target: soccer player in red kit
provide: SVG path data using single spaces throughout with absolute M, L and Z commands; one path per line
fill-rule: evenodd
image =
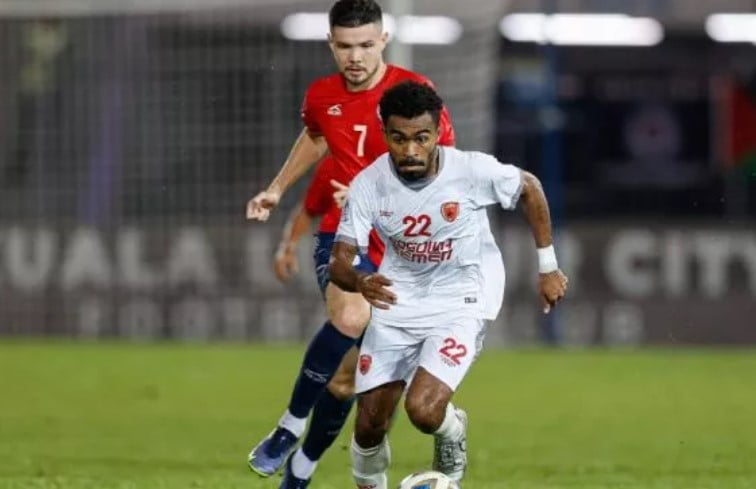
M 387 34 L 383 31 L 381 7 L 372 0 L 338 0 L 329 11 L 329 41 L 339 72 L 315 81 L 306 92 L 302 108 L 302 117 L 306 127 L 295 142 L 285 163 L 271 184 L 247 203 L 247 219 L 265 221 L 286 190 L 329 151 L 333 159 L 333 181 L 346 185 L 359 172 L 387 150 L 377 105 L 384 91 L 401 81 L 410 80 L 431 84 L 423 75 L 384 63 L 382 54 L 387 42 Z M 346 292 L 329 282 L 328 265 L 341 214 L 336 205 L 322 219 L 315 246 L 315 262 L 319 283 L 324 294 L 328 319 L 309 344 L 287 409 L 272 432 L 249 453 L 249 467 L 261 475 L 269 477 L 287 463 L 280 489 L 307 488 L 318 460 L 335 439 L 343 425 L 353 402 L 354 376 L 356 368 L 356 345 L 370 319 L 370 306 L 360 294 Z M 383 246 L 374 236 L 368 249 L 358 255 L 354 265 L 356 269 L 369 273 L 375 272 L 380 261 Z M 454 135 L 448 114 L 445 109 L 440 118 L 439 145 L 454 145 Z M 309 430 L 300 449 L 287 459 L 304 432 L 309 412 L 313 412 Z

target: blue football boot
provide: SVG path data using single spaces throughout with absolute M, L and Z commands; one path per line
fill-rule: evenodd
M 251 450 L 248 456 L 248 464 L 251 470 L 264 477 L 270 476 L 277 472 L 284 464 L 287 458 L 294 448 L 298 439 L 295 435 L 286 429 L 281 427 L 276 427 L 267 437 Z

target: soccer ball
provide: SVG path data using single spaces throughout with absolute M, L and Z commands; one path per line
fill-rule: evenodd
M 460 489 L 457 483 L 444 474 L 436 471 L 424 471 L 411 474 L 403 479 L 397 489 Z

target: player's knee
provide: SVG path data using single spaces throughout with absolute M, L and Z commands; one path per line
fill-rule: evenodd
M 354 374 L 352 373 L 351 375 L 346 372 L 341 372 L 333 378 L 327 387 L 328 389 L 334 397 L 342 401 L 347 400 L 354 396 Z
M 334 326 L 342 333 L 353 338 L 357 338 L 362 334 L 369 319 L 369 309 L 360 305 L 347 304 L 341 307 L 334 308 L 329 310 L 329 319 Z
M 425 400 L 419 397 L 407 397 L 405 400 L 405 409 L 410 420 L 415 427 L 423 433 L 430 434 L 436 431 L 440 426 L 443 421 L 445 410 L 439 410 L 436 405 L 425 402 Z
M 388 430 L 390 419 L 378 410 L 374 409 L 359 408 L 355 425 L 355 438 L 358 444 L 363 447 L 370 447 L 378 445 L 383 439 Z

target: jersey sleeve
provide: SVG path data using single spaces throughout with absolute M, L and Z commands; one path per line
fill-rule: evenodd
M 324 215 L 329 209 L 333 202 L 332 196 L 333 190 L 330 184 L 330 166 L 332 163 L 329 156 L 319 163 L 315 170 L 315 172 L 306 192 L 303 204 L 304 209 L 307 214 L 312 217 L 316 217 Z
M 475 153 L 470 163 L 474 189 L 475 201 L 477 205 L 484 206 L 499 203 L 503 209 L 514 209 L 519 199 L 523 185 L 521 169 L 511 164 L 503 164 L 492 156 L 481 153 Z
M 351 183 L 346 202 L 342 210 L 341 219 L 337 233 L 336 240 L 355 246 L 359 249 L 360 253 L 366 253 L 368 248 L 369 240 L 369 235 L 372 228 L 373 220 L 373 214 L 371 193 L 362 182 L 362 179 L 358 178 Z
M 305 93 L 301 108 L 301 117 L 304 124 L 310 133 L 318 135 L 322 133 L 321 129 L 317 120 L 313 104 L 313 90 L 310 86 Z

